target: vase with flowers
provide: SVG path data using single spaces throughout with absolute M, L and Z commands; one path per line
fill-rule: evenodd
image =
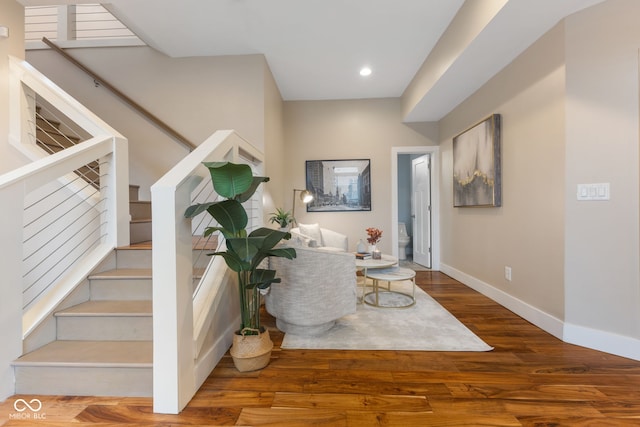
M 381 252 L 377 248 L 377 244 L 380 240 L 382 236 L 382 231 L 376 228 L 371 227 L 366 229 L 368 235 L 367 240 L 370 246 L 369 250 L 370 250 L 373 259 L 381 259 Z

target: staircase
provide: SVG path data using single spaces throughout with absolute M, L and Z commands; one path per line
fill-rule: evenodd
M 79 288 L 84 287 L 89 300 L 72 305 L 64 302 L 60 306 L 71 305 L 53 313 L 53 323 L 55 327 L 55 340 L 22 356 L 13 363 L 16 380 L 16 394 L 117 396 L 151 397 L 153 392 L 152 267 L 151 223 L 151 202 L 138 200 L 139 186 L 131 185 L 129 190 L 131 221 L 131 245 L 117 249 Z M 196 236 L 193 241 L 193 253 L 210 252 L 216 248 L 218 240 L 212 237 L 206 241 Z M 198 256 L 200 260 L 194 269 L 194 286 L 198 283 L 209 259 L 205 256 Z
M 119 396 L 152 396 L 152 295 L 150 202 L 138 201 L 138 188 L 134 186 L 130 190 L 132 221 L 132 236 L 135 229 L 137 239 L 148 243 L 116 249 L 113 257 L 104 263 L 105 269 L 87 277 L 88 300 L 53 313 L 56 340 L 20 357 L 14 363 L 17 394 L 41 394 Z

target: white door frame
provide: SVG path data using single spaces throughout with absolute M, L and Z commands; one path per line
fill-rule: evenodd
M 391 222 L 392 252 L 395 257 L 398 257 L 398 191 L 398 155 L 403 154 L 431 154 L 431 202 L 432 206 L 431 219 L 432 222 L 431 227 L 432 270 L 440 270 L 440 243 L 439 192 L 440 186 L 439 181 L 440 169 L 439 146 L 404 146 L 402 147 L 392 147 L 391 172 Z

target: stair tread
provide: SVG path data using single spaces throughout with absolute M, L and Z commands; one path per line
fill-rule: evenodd
M 149 341 L 55 341 L 22 356 L 14 362 L 14 366 L 62 366 L 105 367 L 109 366 L 132 367 L 151 367 L 153 359 L 153 343 Z
M 217 236 L 206 237 L 200 236 L 192 236 L 192 246 L 194 250 L 217 250 L 218 240 Z M 134 243 L 128 246 L 123 246 L 116 248 L 119 250 L 148 250 L 152 249 L 152 241 L 150 240 L 148 241 Z
M 135 250 L 151 250 L 152 248 L 152 243 L 150 239 L 149 241 L 148 241 L 133 243 L 128 246 L 121 246 L 116 249 L 118 250 L 122 250 L 126 251 L 131 250 L 137 251 Z
M 82 316 L 90 316 L 94 317 L 101 316 L 143 316 L 147 317 L 152 315 L 152 301 L 148 300 L 98 300 L 94 301 L 88 301 L 57 312 L 55 315 L 60 317 L 71 316 L 77 317 Z
M 124 269 L 114 269 L 92 274 L 89 279 L 152 279 L 152 270 L 150 269 L 122 268 Z
M 130 222 L 131 224 L 146 223 L 151 223 L 153 219 L 149 218 L 139 218 L 137 219 L 131 219 Z

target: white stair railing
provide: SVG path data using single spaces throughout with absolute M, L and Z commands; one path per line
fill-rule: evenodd
M 19 331 L 5 331 L 13 346 L 21 350 L 23 338 L 36 328 L 51 312 L 64 297 L 69 294 L 114 247 L 128 244 L 129 237 L 127 140 L 28 64 L 16 58 L 10 58 L 10 143 L 34 162 L 0 176 L 0 199 L 3 205 L 0 218 L 0 232 L 3 255 L 0 259 L 3 282 L 12 287 L 11 311 L 3 313 L 12 325 L 18 325 Z M 91 136 L 88 140 L 52 155 L 44 152 L 35 143 L 35 102 L 36 94 L 63 113 Z M 74 170 L 94 161 L 99 163 L 101 177 L 98 189 L 78 177 Z
M 194 294 L 193 287 L 193 258 L 199 255 L 192 250 L 193 231 L 198 229 L 200 222 L 197 217 L 193 221 L 184 217 L 185 210 L 193 203 L 195 195 L 202 194 L 202 187 L 210 184 L 209 170 L 201 163 L 213 161 L 227 161 L 250 164 L 256 173 L 261 174 L 263 154 L 233 131 L 217 131 L 151 187 L 153 227 L 153 299 L 154 367 L 153 379 L 154 413 L 180 413 L 231 345 L 234 331 L 239 326 L 240 318 L 237 289 L 234 276 L 229 273 L 222 257 L 212 257 Z M 262 207 L 260 194 L 256 194 L 247 211 L 252 212 L 249 228 L 262 225 Z

